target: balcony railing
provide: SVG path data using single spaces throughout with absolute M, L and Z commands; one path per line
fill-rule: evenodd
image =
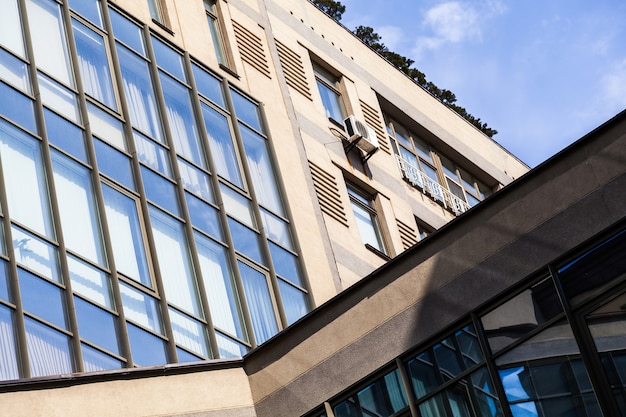
M 416 167 L 397 154 L 396 157 L 401 171 L 403 175 L 414 187 L 418 188 L 426 195 L 430 196 L 456 215 L 460 215 L 470 208 L 469 204 L 462 199 L 453 194 L 448 190 L 422 172 Z

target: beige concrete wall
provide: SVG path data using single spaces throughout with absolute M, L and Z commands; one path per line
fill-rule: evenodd
M 174 416 L 213 417 L 255 417 L 252 400 L 247 377 L 241 368 L 184 374 L 81 384 L 55 389 L 40 389 L 18 392 L 7 392 L 0 394 L 0 414 L 15 417 L 122 417 Z

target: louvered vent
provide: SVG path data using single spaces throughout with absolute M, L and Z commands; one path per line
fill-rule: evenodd
M 416 231 L 410 226 L 400 220 L 396 219 L 396 221 L 400 234 L 401 240 L 405 250 L 412 246 L 418 242 L 416 235 Z
M 285 77 L 286 83 L 310 100 L 312 100 L 311 94 L 304 70 L 303 63 L 301 56 L 276 39 L 276 44 L 280 62 Z
M 387 138 L 385 131 L 382 126 L 381 120 L 378 111 L 374 108 L 361 100 L 360 101 L 361 106 L 366 123 L 375 130 L 378 140 L 378 144 L 381 149 L 388 154 L 391 154 L 391 150 Z
M 238 48 L 243 61 L 249 64 L 263 74 L 270 78 L 270 71 L 263 43 L 261 38 L 234 20 L 232 21 Z
M 313 162 L 309 161 L 309 165 L 312 176 L 314 186 L 316 193 L 322 212 L 333 218 L 347 227 L 348 224 L 344 209 L 342 205 L 337 182 L 334 176 L 316 165 Z

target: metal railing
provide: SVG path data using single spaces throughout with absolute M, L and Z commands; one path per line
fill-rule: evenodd
M 470 206 L 467 202 L 453 194 L 450 191 L 443 187 L 436 181 L 430 178 L 416 167 L 399 155 L 396 155 L 397 162 L 403 175 L 412 185 L 442 204 L 446 208 L 458 216 L 468 210 Z

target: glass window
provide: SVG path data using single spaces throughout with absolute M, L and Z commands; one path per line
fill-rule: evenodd
M 4 380 L 19 379 L 19 370 L 17 362 L 17 356 L 15 338 L 15 330 L 13 324 L 12 310 L 0 304 L 0 380 Z
M 200 142 L 197 128 L 190 100 L 190 93 L 187 87 L 163 73 L 160 73 L 161 84 L 167 110 L 167 116 L 172 137 L 173 143 L 176 148 L 177 153 L 198 165 L 202 167 L 206 167 L 204 157 L 204 153 Z
M 186 78 L 184 72 L 184 68 L 181 55 L 156 37 L 152 36 L 152 43 L 156 59 L 157 65 L 161 68 L 165 70 L 170 74 L 182 81 L 185 82 Z
M 13 244 L 15 252 L 16 262 L 29 268 L 59 283 L 62 277 L 59 272 L 57 248 L 37 237 L 13 225 L 12 229 Z
M 364 244 L 368 244 L 385 254 L 385 247 L 380 232 L 380 228 L 375 210 L 373 206 L 373 201 L 372 197 L 367 196 L 358 191 L 352 186 L 348 184 L 347 189 L 358 229 Z
M 76 95 L 71 91 L 60 84 L 47 77 L 41 73 L 38 73 L 38 78 L 41 97 L 43 104 L 61 114 L 71 120 L 79 123 L 81 119 L 78 107 Z
M 0 115 L 4 116 L 9 119 L 33 132 L 37 132 L 34 116 L 34 112 L 33 101 L 27 96 L 14 89 L 3 82 L 0 82 L 0 96 L 3 100 L 0 100 Z
M 202 109 L 206 132 L 208 137 L 211 154 L 217 174 L 238 187 L 243 188 L 243 184 L 236 151 L 234 146 L 231 132 L 227 118 L 223 115 L 202 102 Z
M 102 27 L 102 20 L 99 0 L 69 0 L 69 4 L 71 9 L 77 12 L 97 26 Z
M 73 291 L 98 303 L 103 306 L 113 309 L 115 309 L 110 290 L 110 283 L 108 275 L 102 271 L 68 254 L 67 258 L 70 277 Z
M 220 184 L 220 191 L 221 191 L 224 208 L 227 214 L 239 220 L 250 227 L 255 227 L 256 223 L 254 217 L 251 206 L 251 202 L 244 196 L 238 193 L 226 185 Z
M 169 302 L 197 316 L 201 315 L 194 272 L 191 264 L 186 237 L 181 223 L 157 209 L 150 207 L 150 216 L 152 229 L 161 275 L 166 297 Z
M 170 164 L 167 149 L 141 134 L 136 131 L 133 131 L 135 141 L 135 145 L 138 157 L 141 162 L 159 172 L 168 178 L 172 178 Z
M 159 306 L 154 298 L 138 290 L 123 282 L 120 282 L 120 291 L 125 315 L 126 319 L 134 321 L 134 322 L 151 330 L 156 333 L 163 334 L 163 329 L 160 314 Z
M 108 225 L 116 267 L 119 272 L 151 288 L 151 280 L 147 263 L 147 256 L 140 220 L 138 202 L 134 199 L 117 191 L 106 184 L 102 184 L 102 188 Z
M 19 8 L 19 0 L 0 0 L 0 10 L 3 10 L 0 14 L 0 26 L 2 29 L 0 32 L 0 44 L 1 44 L 24 58 L 25 52 Z
M 324 69 L 314 64 L 313 68 L 318 88 L 325 111 L 328 118 L 336 122 L 341 124 L 346 117 L 346 112 L 339 88 L 339 78 L 331 74 Z
M 122 150 L 127 150 L 124 135 L 122 123 L 117 119 L 93 104 L 88 103 L 87 109 L 88 107 L 89 120 L 92 133 L 100 138 Z
M 235 249 L 242 254 L 261 264 L 265 264 L 262 256 L 260 247 L 259 236 L 256 232 L 235 220 L 228 217 L 228 222 Z
M 206 332 L 206 328 L 204 324 L 172 308 L 169 308 L 169 315 L 175 342 L 180 345 L 205 358 L 209 357 L 208 342 Z M 199 358 L 195 358 L 197 361 Z
M 95 206 L 94 195 L 91 180 L 91 172 L 86 168 L 55 151 L 51 153 L 60 219 L 66 247 L 101 265 L 106 264 L 103 250 L 99 217 Z
M 261 344 L 278 332 L 278 326 L 269 289 L 266 275 L 241 262 L 238 262 L 240 272 L 242 279 L 246 300 L 250 314 L 255 337 L 257 344 Z
M 123 81 L 125 95 L 131 120 L 133 126 L 162 143 L 164 143 L 161 124 L 157 108 L 155 95 L 147 62 L 126 48 L 118 45 L 118 53 Z
M 85 344 L 81 344 L 84 370 L 86 372 L 93 372 L 123 368 L 125 364 L 114 358 Z
M 225 248 L 196 232 L 195 237 L 201 269 L 212 319 L 214 326 L 241 339 L 246 339 L 246 335 L 239 298 Z
M 262 223 L 268 238 L 288 249 L 293 251 L 293 247 L 291 238 L 291 234 L 289 230 L 289 224 L 284 220 L 261 208 L 260 210 Z
M 235 358 L 244 356 L 248 350 L 246 346 L 227 337 L 216 331 L 216 336 L 219 352 L 220 358 Z
M 180 216 L 180 208 L 177 195 L 176 185 L 166 179 L 148 168 L 142 166 L 141 171 L 145 193 L 148 199 L 158 205 L 175 215 Z
M 44 115 L 47 133 L 49 142 L 54 145 L 67 152 L 71 155 L 84 162 L 87 162 L 87 158 L 84 141 L 83 130 L 44 107 Z
M 218 63 L 224 65 L 228 64 L 226 57 L 223 43 L 222 32 L 221 33 L 218 17 L 218 13 L 216 4 L 216 0 L 204 0 L 204 5 L 211 34 L 211 38 Z
M 161 365 L 167 363 L 166 348 L 166 344 L 164 340 L 132 324 L 127 323 L 127 330 L 134 364 L 140 366 Z
M 104 38 L 100 35 L 79 22 L 73 19 L 72 23 L 78 58 L 78 63 L 82 77 L 83 88 L 87 94 L 111 108 L 117 111 L 117 105 L 114 92 L 113 87 Z
M 169 22 L 166 8 L 162 0 L 148 0 L 148 4 L 150 12 L 152 19 L 166 26 L 169 26 Z
M 66 328 L 65 310 L 62 290 L 55 285 L 23 269 L 18 268 L 18 275 L 23 307 L 27 311 L 61 328 Z
M 0 156 L 2 160 L 2 164 L 9 208 L 12 218 L 44 235 L 52 237 L 53 233 L 46 178 L 39 148 L 39 141 L 34 139 L 8 124 L 0 122 Z
M 121 40 L 126 45 L 143 56 L 145 56 L 145 50 L 141 28 L 132 22 L 123 15 L 110 7 L 109 9 L 112 26 L 113 27 L 116 39 Z M 120 55 L 120 62 L 125 62 Z
M 251 101 L 235 90 L 231 89 L 231 94 L 237 118 L 250 126 L 260 132 L 263 132 L 258 105 Z
M 433 361 L 429 352 L 424 352 L 408 362 L 407 364 L 409 376 L 410 376 L 414 392 L 418 399 L 426 395 L 440 385 L 439 377 L 434 366 Z
M 187 190 L 212 203 L 215 203 L 212 187 L 209 175 L 192 165 L 179 158 L 179 168 L 181 179 L 186 190 Z
M 193 72 L 198 92 L 211 101 L 223 108 L 225 107 L 225 102 L 222 88 L 222 84 L 220 80 L 203 69 L 194 63 L 192 66 L 192 72 Z
M 367 413 L 374 413 L 381 416 L 389 416 L 399 411 L 408 406 L 408 402 L 404 392 L 400 378 L 399 371 L 396 369 L 363 389 L 359 391 L 357 395 L 360 407 Z
M 7 301 L 11 301 L 10 291 L 9 284 L 7 277 L 7 266 L 5 261 L 0 261 L 0 299 L 3 299 Z
M 15 57 L 2 49 L 0 49 L 0 78 L 4 79 L 6 82 L 20 89 L 25 92 L 30 93 L 31 91 L 31 86 L 29 78 L 28 67 L 25 63 Z M 0 22 L 0 27 L 6 28 Z
M 130 158 L 125 154 L 94 137 L 94 144 L 99 171 L 132 190 L 135 190 L 135 183 L 132 170 L 132 164 Z
M 272 242 L 268 242 L 273 263 L 276 273 L 282 277 L 301 287 L 304 287 L 302 280 L 297 257 L 295 255 Z
M 115 354 L 119 354 L 119 348 L 117 340 L 117 317 L 106 311 L 80 298 L 75 296 L 74 301 L 78 323 L 80 337 L 83 339 L 102 347 Z
M 69 338 L 65 335 L 35 320 L 25 317 L 25 322 L 26 338 L 31 377 L 35 377 L 62 374 L 67 374 L 72 372 L 72 365 L 69 346 Z
M 219 216 L 217 210 L 203 201 L 188 193 L 185 193 L 188 209 L 193 226 L 220 240 L 224 241 Z
M 288 325 L 291 325 L 307 313 L 309 309 L 307 299 L 307 295 L 301 290 L 279 279 L 278 281 L 281 298 Z
M 284 215 L 281 199 L 278 188 L 274 171 L 272 164 L 266 139 L 241 124 L 240 129 L 245 150 L 249 170 L 252 181 L 259 203 L 268 209 L 279 215 Z
M 71 66 L 69 53 L 66 41 L 65 28 L 63 22 L 60 5 L 52 0 L 27 0 L 26 3 L 29 22 L 29 27 L 38 29 L 31 31 L 31 37 L 35 61 L 38 67 L 44 70 L 58 80 L 68 85 L 73 86 L 73 76 L 71 72 Z

